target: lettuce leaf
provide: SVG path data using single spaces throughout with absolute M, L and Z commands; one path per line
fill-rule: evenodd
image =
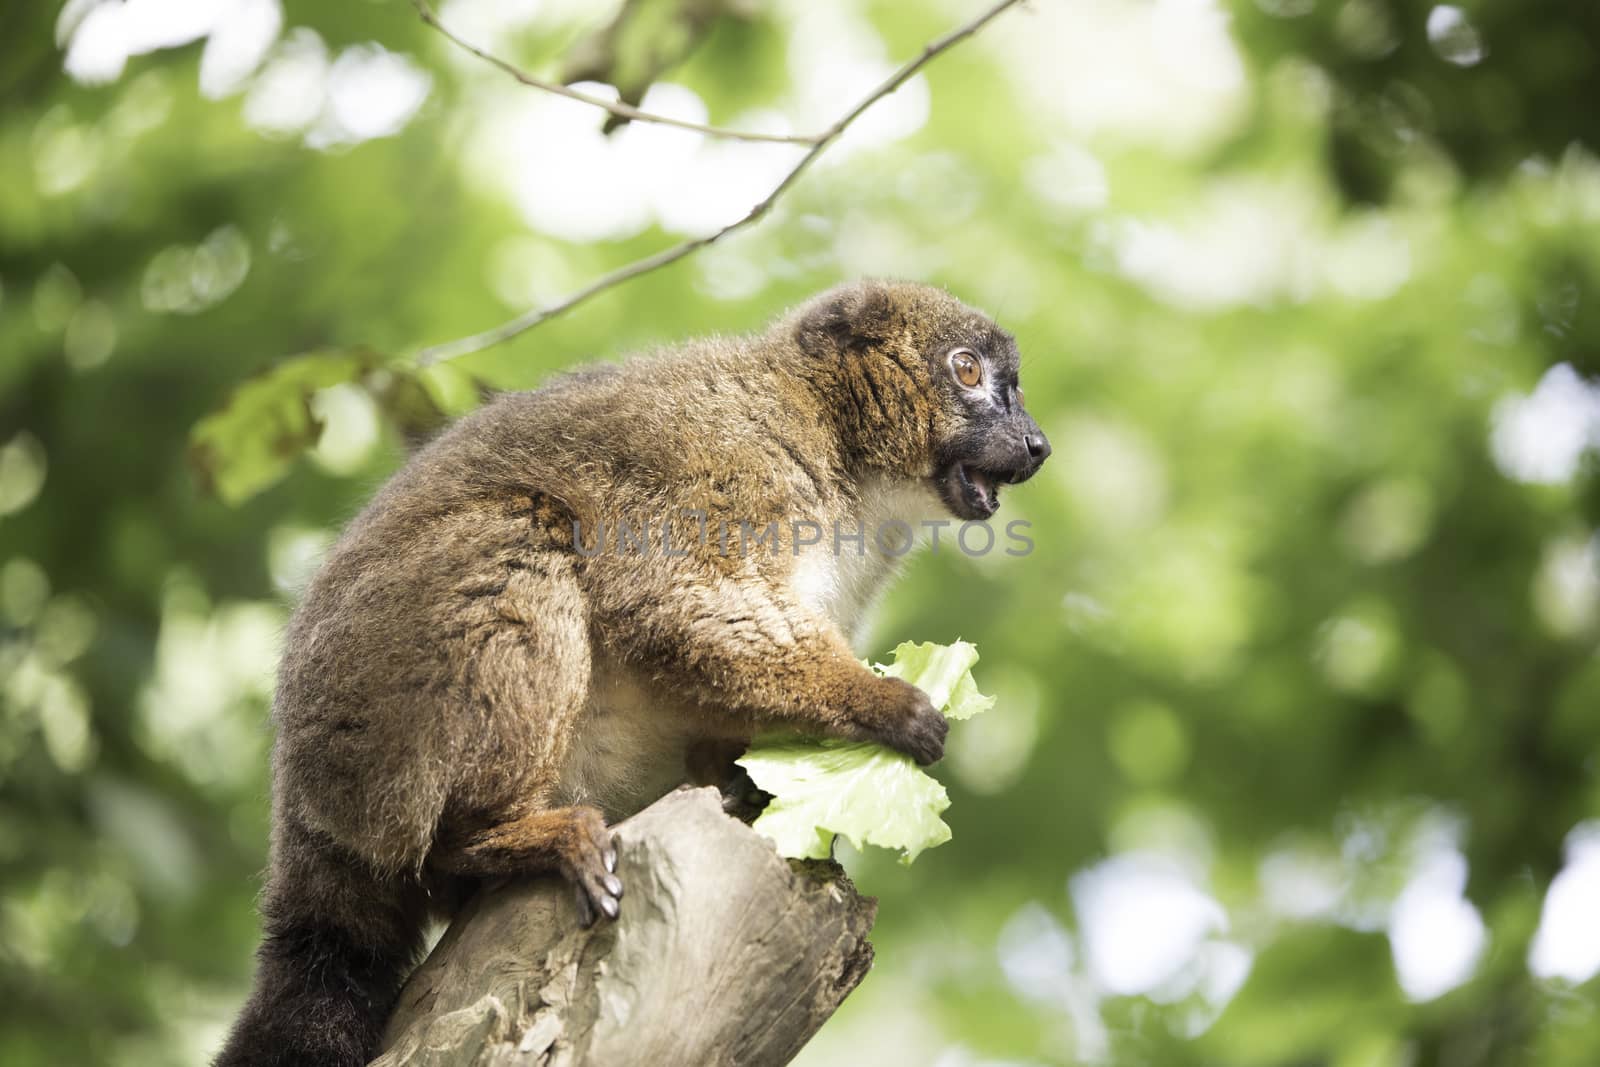
M 927 693 L 932 703 L 950 719 L 962 721 L 993 707 L 996 698 L 979 693 L 970 672 L 979 659 L 975 645 L 959 640 L 947 646 L 930 643 L 904 642 L 894 650 L 892 664 L 873 664 L 873 669 L 881 675 L 896 677 L 917 686 Z
M 774 841 L 780 854 L 794 858 L 829 858 L 836 835 L 844 835 L 857 849 L 869 844 L 901 851 L 901 863 L 910 864 L 921 852 L 951 839 L 951 831 L 939 816 L 951 803 L 943 786 L 920 769 L 912 759 L 877 743 L 778 736 L 758 738 L 739 761 L 757 785 L 774 797 L 752 828 Z M 969 671 L 979 658 L 974 645 L 959 641 L 951 645 L 904 643 L 895 649 L 892 664 L 871 666 L 878 674 L 898 677 L 925 690 L 936 707 L 950 719 L 962 720 L 989 709 L 996 701 L 978 691 Z

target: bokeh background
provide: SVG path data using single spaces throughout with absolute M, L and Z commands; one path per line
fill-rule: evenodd
M 1034 554 L 920 557 L 882 608 L 865 654 L 908 640 L 974 640 L 999 709 L 956 730 L 943 766 L 955 839 L 906 869 L 877 854 L 845 857 L 864 890 L 881 897 L 875 971 L 802 1057 L 802 1063 L 1588 1067 L 1600 1061 L 1600 795 L 1595 756 L 1600 737 L 1600 7 L 1576 0 L 1030 0 L 881 103 L 756 227 L 497 348 L 418 374 L 409 355 L 562 295 L 611 267 L 742 215 L 798 151 L 634 125 L 604 134 L 599 112 L 530 90 L 448 45 L 399 0 L 74 0 L 0 7 L 0 1063 L 201 1065 L 243 996 L 257 931 L 252 902 L 266 844 L 266 706 L 285 612 L 321 552 L 416 437 L 493 389 L 531 387 L 556 370 L 695 334 L 753 329 L 814 290 L 862 274 L 926 279 L 992 312 L 1021 339 L 1027 399 L 1055 443 L 1054 459 L 1001 513 L 1034 523 Z M 979 9 L 978 1 L 449 0 L 440 17 L 459 34 L 551 76 L 606 80 L 659 112 L 769 130 L 820 130 L 902 57 Z

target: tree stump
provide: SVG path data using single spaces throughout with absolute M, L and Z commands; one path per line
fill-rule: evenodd
M 861 980 L 872 963 L 871 931 L 877 901 L 859 895 L 836 863 L 792 863 L 778 856 L 770 842 L 722 811 L 719 791 L 708 788 L 673 792 L 615 828 L 619 875 L 627 888 L 619 920 L 580 930 L 571 886 L 553 877 L 491 885 L 470 902 L 404 987 L 375 1067 L 511 1067 L 774 1065 L 788 1063 Z

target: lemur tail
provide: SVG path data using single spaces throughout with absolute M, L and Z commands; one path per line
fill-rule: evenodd
M 281 826 L 262 906 L 265 930 L 254 988 L 213 1067 L 362 1067 L 376 1055 L 381 1034 L 401 986 L 418 955 L 425 918 L 417 885 L 378 877 L 354 856 L 291 821 Z

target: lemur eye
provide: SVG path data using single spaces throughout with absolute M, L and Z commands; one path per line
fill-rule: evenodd
M 949 359 L 952 372 L 963 387 L 972 388 L 979 386 L 983 376 L 982 365 L 974 353 L 970 349 L 958 348 L 951 352 Z
M 1014 387 L 1018 404 L 1021 405 L 1025 405 L 1025 401 L 1024 392 L 1021 386 L 1018 385 Z

